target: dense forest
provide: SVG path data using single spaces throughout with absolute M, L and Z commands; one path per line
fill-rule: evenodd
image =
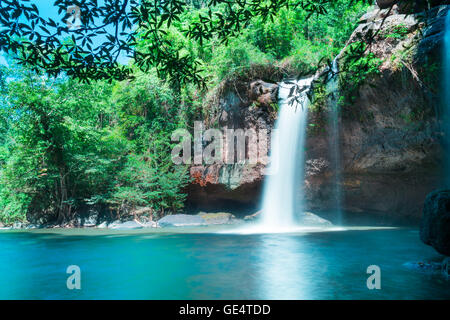
M 114 217 L 127 215 L 137 208 L 147 207 L 155 217 L 182 211 L 186 196 L 185 189 L 190 180 L 188 167 L 174 165 L 171 160 L 171 133 L 178 128 L 192 128 L 194 120 L 207 118 L 209 110 L 208 99 L 222 82 L 237 76 L 244 76 L 257 67 L 269 70 L 275 69 L 285 77 L 313 74 L 321 62 L 333 59 L 342 49 L 361 16 L 369 8 L 365 2 L 351 2 L 340 0 L 327 3 L 327 14 L 314 14 L 299 7 L 281 8 L 275 17 L 269 19 L 259 16 L 252 17 L 247 26 L 224 41 L 218 36 L 194 40 L 181 31 L 183 27 L 195 24 L 200 12 L 207 14 L 209 7 L 189 0 L 188 8 L 164 30 L 164 40 L 179 52 L 193 58 L 200 67 L 205 86 L 199 86 L 191 81 L 184 82 L 163 72 L 156 66 L 144 71 L 133 59 L 129 59 L 127 67 L 132 71 L 132 77 L 124 80 L 104 80 L 80 81 L 67 74 L 52 76 L 41 70 L 18 63 L 15 52 L 4 53 L 5 61 L 0 68 L 0 221 L 7 223 L 18 221 L 35 221 L 41 223 L 52 221 L 60 223 L 70 221 L 78 214 L 94 207 L 98 210 Z M 143 51 L 153 46 L 152 38 L 141 33 L 136 44 Z M 214 10 L 225 10 L 225 4 L 219 5 Z

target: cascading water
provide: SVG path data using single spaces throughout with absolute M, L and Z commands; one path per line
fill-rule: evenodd
M 446 177 L 445 182 L 446 187 L 449 188 L 450 186 L 450 11 L 448 11 L 446 19 L 446 26 L 444 43 L 443 60 L 443 80 L 442 93 L 443 119 L 442 123 L 444 134 L 444 141 L 446 153 L 446 157 L 445 168 L 446 172 L 445 177 Z
M 303 202 L 304 198 L 300 187 L 304 180 L 304 149 L 309 101 L 307 93 L 314 78 L 309 78 L 293 82 L 285 82 L 280 84 L 279 93 L 279 115 L 275 125 L 276 134 L 272 135 L 271 150 L 271 163 L 268 169 L 268 173 L 264 188 L 261 228 L 272 231 L 292 228 L 296 223 L 296 213 L 302 214 L 303 210 Z M 298 195 L 300 199 L 300 205 L 296 207 Z
M 332 167 L 334 171 L 333 192 L 334 211 L 336 212 L 336 224 L 341 225 L 342 223 L 342 214 L 341 205 L 342 197 L 341 184 L 342 172 L 340 154 L 339 113 L 340 115 L 338 102 L 339 98 L 339 91 L 338 74 L 339 70 L 338 63 L 338 58 L 333 60 L 331 67 L 331 72 L 327 84 L 327 91 L 330 93 L 328 103 L 330 108 L 329 119 L 330 129 L 329 131 L 330 157 L 332 163 Z

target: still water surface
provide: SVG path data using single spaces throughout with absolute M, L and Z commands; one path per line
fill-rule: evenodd
M 217 234 L 213 228 L 200 230 L 192 229 L 187 233 L 173 232 L 151 232 L 147 231 L 120 233 L 97 230 L 78 231 L 74 230 L 6 231 L 0 231 L 0 299 L 444 299 L 450 299 L 450 281 L 439 274 L 429 274 L 407 268 L 404 264 L 408 262 L 441 258 L 433 249 L 421 244 L 417 230 L 408 229 L 366 230 L 280 234 Z M 66 286 L 66 268 L 70 265 L 78 265 L 81 269 L 81 290 L 68 290 Z M 369 265 L 378 265 L 381 269 L 381 290 L 368 290 L 366 286 L 367 275 L 366 270 Z

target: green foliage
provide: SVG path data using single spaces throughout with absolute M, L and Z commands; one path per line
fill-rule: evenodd
M 409 34 L 409 30 L 404 24 L 400 24 L 395 26 L 384 36 L 387 38 L 404 39 L 405 37 L 405 36 Z
M 294 6 L 292 2 L 290 8 L 281 8 L 270 20 L 258 15 L 250 18 L 246 27 L 228 37 L 224 44 L 222 37 L 213 35 L 199 39 L 192 39 L 180 30 L 200 23 L 200 17 L 209 15 L 209 8 L 203 8 L 183 13 L 178 21 L 174 21 L 170 28 L 165 29 L 160 38 L 169 43 L 171 48 L 179 53 L 179 57 L 188 57 L 198 62 L 201 67 L 200 77 L 206 79 L 208 87 L 214 87 L 225 78 L 239 74 L 243 75 L 251 69 L 252 65 L 277 65 L 286 76 L 301 75 L 313 72 L 322 60 L 330 60 L 339 53 L 356 25 L 357 19 L 367 10 L 368 5 L 360 2 L 350 3 L 344 0 L 339 0 L 326 3 L 327 15 L 310 15 L 309 11 Z M 139 50 L 145 52 L 149 48 L 153 48 L 153 39 L 142 34 L 138 44 Z M 161 71 L 159 75 L 170 80 L 172 87 L 178 90 L 180 86 L 176 77 L 169 76 Z M 228 11 L 227 7 L 219 6 L 211 10 L 214 14 L 223 15 Z
M 174 165 L 171 160 L 171 133 L 177 129 L 191 127 L 194 120 L 208 120 L 209 111 L 202 107 L 206 94 L 203 85 L 220 88 L 220 84 L 236 78 L 247 79 L 258 70 L 265 70 L 265 78 L 309 74 L 315 71 L 320 62 L 332 59 L 344 46 L 359 17 L 372 1 L 323 0 L 234 2 L 229 4 L 223 1 L 127 1 L 108 1 L 104 7 L 94 9 L 95 1 L 80 2 L 84 26 L 76 30 L 60 29 L 61 36 L 44 31 L 57 30 L 61 23 L 42 19 L 34 6 L 25 6 L 15 13 L 14 2 L 1 7 L 0 22 L 5 28 L 0 31 L 0 50 L 6 50 L 30 69 L 0 67 L 0 220 L 8 223 L 19 220 L 40 221 L 46 220 L 69 221 L 93 205 L 105 212 L 113 210 L 121 215 L 141 206 L 149 207 L 155 215 L 171 214 L 182 209 L 186 196 L 183 191 L 190 178 L 186 167 Z M 347 59 L 340 77 L 345 97 L 353 97 L 361 84 L 377 72 L 380 60 L 369 54 L 360 59 Z M 13 30 L 9 30 L 18 15 L 32 22 L 28 26 L 21 23 Z M 120 66 L 116 61 L 126 53 L 133 56 L 128 66 Z M 316 93 L 317 109 L 328 95 L 323 88 Z M 101 47 L 95 47 L 93 29 L 105 38 Z M 355 45 L 348 56 L 356 56 L 361 48 Z M 66 10 L 67 2 L 58 0 L 55 4 Z M 78 84 L 77 78 L 86 81 Z M 108 19 L 102 22 L 105 13 Z
M 178 0 L 116 0 L 106 1 L 100 6 L 96 0 L 78 1 L 56 0 L 52 3 L 58 10 L 60 17 L 44 17 L 35 3 L 24 0 L 7 1 L 0 6 L 0 49 L 16 55 L 19 62 L 36 70 L 43 69 L 51 76 L 56 76 L 64 72 L 69 75 L 87 81 L 105 79 L 123 80 L 132 76 L 131 68 L 118 64 L 119 58 L 124 56 L 133 57 L 137 66 L 144 72 L 156 67 L 161 77 L 171 79 L 178 87 L 192 82 L 199 85 L 204 85 L 204 80 L 201 75 L 201 68 L 195 56 L 184 52 L 182 48 L 173 45 L 167 37 L 167 30 L 174 26 L 190 41 L 195 41 L 202 46 L 213 39 L 226 43 L 233 37 L 238 35 L 256 19 L 264 21 L 273 21 L 281 10 L 290 9 L 301 12 L 307 18 L 326 14 L 335 7 L 342 6 L 369 5 L 373 0 L 332 1 L 328 0 L 297 0 L 293 1 L 255 0 L 230 1 L 226 0 L 212 0 L 204 3 Z M 180 22 L 184 16 L 195 8 L 204 7 L 194 13 L 189 21 Z M 145 48 L 136 44 L 143 39 L 149 40 Z M 281 46 L 286 50 L 289 45 L 285 41 Z M 73 25 L 77 18 L 81 21 L 78 25 Z M 75 5 L 75 10 L 67 10 Z
M 272 60 L 271 56 L 263 53 L 250 43 L 237 39 L 230 40 L 229 46 L 220 46 L 216 51 L 216 55 L 211 60 L 209 64 L 209 72 L 213 78 L 218 82 L 233 73 L 244 74 L 250 68 L 252 64 L 267 64 L 273 61 Z
M 342 70 L 339 75 L 339 77 L 341 92 L 340 104 L 352 104 L 358 96 L 360 87 L 364 84 L 367 84 L 373 76 L 380 73 L 380 67 L 383 62 L 383 60 L 375 56 L 372 52 L 366 53 L 367 44 L 360 42 L 355 42 L 348 46 L 341 66 Z M 354 59 L 354 56 L 359 56 L 359 59 Z
M 119 207 L 128 206 L 133 207 L 142 206 L 151 207 L 155 213 L 178 212 L 184 205 L 185 195 L 182 190 L 189 181 L 187 167 L 174 165 L 171 160 L 171 151 L 174 146 L 170 139 L 173 131 L 184 126 L 184 117 L 187 113 L 181 113 L 178 107 L 176 98 L 168 86 L 154 75 L 150 74 L 140 74 L 133 82 L 116 88 L 114 99 L 120 115 L 122 127 L 131 145 L 124 168 L 117 176 L 113 193 L 110 202 Z
M 177 105 L 177 96 L 153 74 L 138 76 L 135 82 L 81 84 L 68 79 L 50 79 L 25 71 L 15 71 L 15 79 L 8 83 L 6 92 L 2 97 L 3 105 L 0 109 L 0 129 L 3 134 L 0 140 L 0 220 L 9 223 L 19 220 L 40 221 L 55 220 L 59 222 L 69 221 L 88 207 L 95 205 L 106 211 L 112 209 L 127 210 L 137 206 L 150 206 L 157 212 L 169 213 L 178 211 L 183 206 L 185 195 L 181 192 L 189 178 L 186 168 L 174 166 L 170 160 L 171 142 L 171 132 L 184 123 Z
M 163 159 L 159 156 L 154 157 L 146 155 L 140 155 L 132 154 L 127 157 L 127 162 L 124 169 L 120 172 L 117 178 L 117 185 L 112 195 L 111 203 L 117 204 L 119 208 L 125 206 L 135 207 L 142 206 L 152 208 L 154 214 L 176 213 L 183 208 L 186 197 L 182 189 L 189 181 L 188 168 L 180 166 L 174 166 L 170 164 L 170 158 Z

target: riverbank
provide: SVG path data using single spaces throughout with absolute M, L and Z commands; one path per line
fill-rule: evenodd
M 158 220 L 154 221 L 150 218 L 146 216 L 131 218 L 124 220 L 100 220 L 96 217 L 92 216 L 82 219 L 61 224 L 54 223 L 36 224 L 17 222 L 7 225 L 0 224 L 0 230 L 19 230 L 24 229 L 28 230 L 37 229 L 99 229 L 122 230 L 151 229 L 173 227 L 190 227 L 216 225 L 236 225 L 244 222 L 244 219 L 238 219 L 230 213 L 223 212 L 215 213 L 209 213 L 201 212 L 197 214 L 178 214 L 165 216 Z
M 25 230 L 66 229 L 127 230 L 139 230 L 176 228 L 191 227 L 199 227 L 230 226 L 231 228 L 244 227 L 250 227 L 257 224 L 261 219 L 261 210 L 253 214 L 237 217 L 230 213 L 224 212 L 220 212 L 210 213 L 200 212 L 196 214 L 181 214 L 169 215 L 156 220 L 151 220 L 146 216 L 137 217 L 134 220 L 131 216 L 124 220 L 99 220 L 97 224 L 95 218 L 89 218 L 76 223 L 72 222 L 60 224 L 52 223 L 42 224 L 18 223 L 18 222 L 7 225 L 0 224 L 0 230 Z M 408 223 L 400 222 L 395 219 L 377 219 L 369 215 L 362 213 L 348 212 L 323 211 L 314 213 L 306 212 L 297 218 L 297 223 L 291 226 L 295 229 L 300 226 L 307 227 L 327 227 L 331 226 L 358 227 L 364 227 L 368 226 L 384 228 L 396 227 L 419 228 L 418 224 L 412 222 Z M 338 216 L 342 216 L 342 220 L 338 223 Z

